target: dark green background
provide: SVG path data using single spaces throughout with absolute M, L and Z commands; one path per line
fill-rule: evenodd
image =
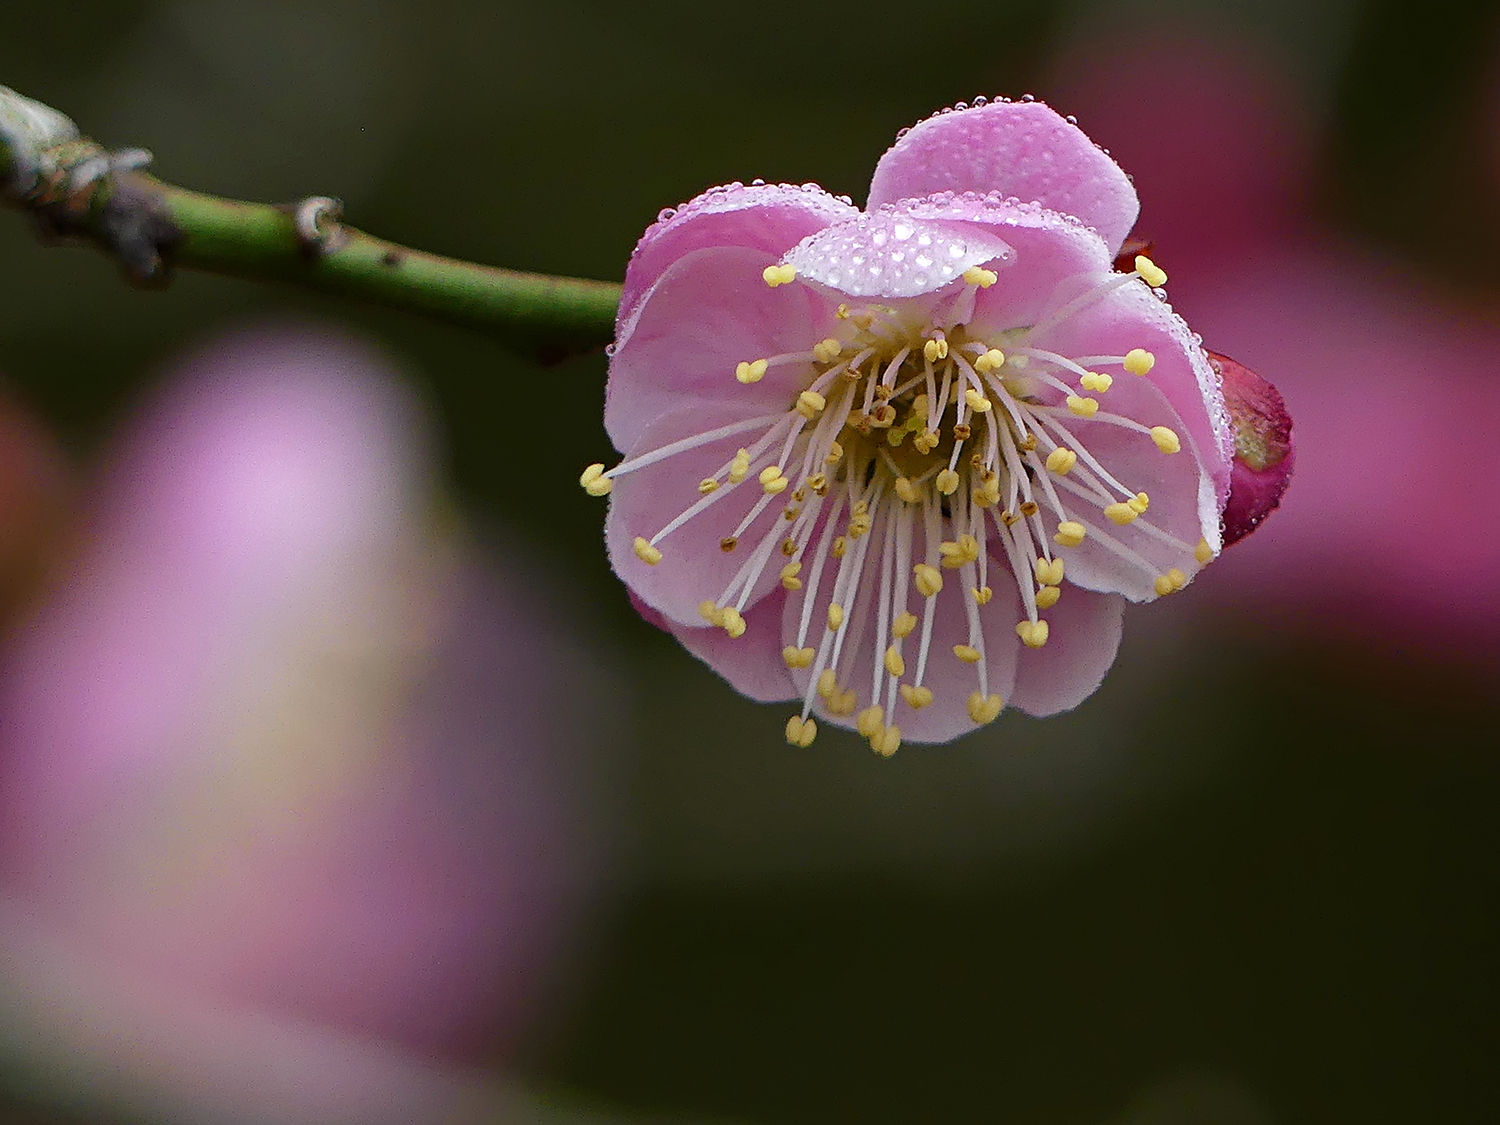
M 251 283 L 183 275 L 167 294 L 131 291 L 91 252 L 42 248 L 15 215 L 0 220 L 0 371 L 83 460 L 162 362 L 207 333 L 274 313 L 345 321 L 383 342 L 420 379 L 446 430 L 452 481 L 478 520 L 495 519 L 531 543 L 597 630 L 597 660 L 631 679 L 634 713 L 599 716 L 600 741 L 628 764 L 631 839 L 596 959 L 518 1065 L 531 1082 L 612 1108 L 761 1122 L 1275 1123 L 1482 1122 L 1497 1115 L 1496 1048 L 1496 657 L 1482 648 L 1442 659 L 1357 643 L 1277 615 L 1204 622 L 1184 603 L 1131 617 L 1120 665 L 1103 690 L 1075 714 L 1042 724 L 1014 715 L 962 743 L 875 760 L 854 737 L 826 733 L 810 753 L 782 743 L 783 710 L 749 705 L 632 613 L 602 557 L 599 508 L 576 489 L 578 467 L 609 454 L 599 421 L 603 357 L 538 371 L 464 331 Z M 0 81 L 64 109 L 103 142 L 150 146 L 160 175 L 195 188 L 266 200 L 340 194 L 353 223 L 409 244 L 516 267 L 617 279 L 636 236 L 659 210 L 726 179 L 814 180 L 857 199 L 895 130 L 956 99 L 1045 89 L 1050 50 L 1094 9 L 1046 3 L 591 4 L 196 2 L 7 5 L 0 41 Z M 1124 5 L 1128 18 L 1189 17 L 1211 32 L 1280 46 L 1295 93 L 1330 123 L 1320 217 L 1493 308 L 1500 221 L 1484 132 L 1500 121 L 1483 96 L 1500 56 L 1495 9 L 1454 0 Z M 568 424 L 522 429 L 509 422 L 517 409 L 544 402 Z

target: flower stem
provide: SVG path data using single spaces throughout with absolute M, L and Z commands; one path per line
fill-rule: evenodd
M 337 201 L 318 197 L 283 207 L 225 199 L 174 186 L 140 171 L 150 156 L 138 150 L 113 153 L 80 136 L 70 120 L 55 111 L 0 86 L 0 200 L 35 216 L 45 236 L 90 242 L 117 260 L 132 281 L 164 286 L 178 267 L 255 280 L 289 283 L 395 309 L 411 311 L 484 332 L 509 347 L 546 363 L 603 346 L 612 338 L 620 285 L 505 270 L 410 249 L 341 224 Z

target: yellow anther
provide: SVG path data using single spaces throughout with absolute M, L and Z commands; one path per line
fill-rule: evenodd
M 767 359 L 758 359 L 754 361 L 742 361 L 737 364 L 736 371 L 736 379 L 742 384 L 749 385 L 759 382 L 764 376 L 768 368 Z
M 780 572 L 780 576 L 783 581 L 790 579 L 796 579 L 800 573 L 802 568 L 802 563 L 799 561 L 793 561 L 783 566 Z
M 896 478 L 894 485 L 894 489 L 898 497 L 903 501 L 910 504 L 918 502 L 921 494 L 908 477 L 901 476 Z
M 972 429 L 970 425 L 966 423 L 960 423 L 953 426 L 952 431 L 955 440 L 961 441 L 969 439 L 972 433 Z
M 830 443 L 830 450 L 824 459 L 825 464 L 831 466 L 838 465 L 844 454 L 844 450 L 842 446 L 838 441 Z
M 1066 406 L 1074 414 L 1080 417 L 1091 417 L 1098 411 L 1099 405 L 1098 401 L 1092 398 L 1069 395 L 1066 399 Z
M 707 600 L 699 602 L 698 611 L 703 619 L 711 624 L 719 624 L 718 618 L 719 610 L 717 606 L 714 602 Z
M 737 638 L 743 635 L 747 627 L 746 621 L 738 610 L 733 607 L 724 607 L 720 613 L 720 623 L 730 638 Z
M 940 571 L 935 567 L 924 563 L 915 565 L 913 569 L 916 588 L 924 597 L 932 597 L 942 590 L 943 578 Z
M 883 757 L 889 758 L 898 750 L 901 744 L 901 731 L 898 726 L 893 725 L 882 728 L 870 737 L 870 746 Z
M 857 696 L 853 689 L 848 689 L 835 697 L 829 699 L 826 704 L 830 713 L 840 716 L 847 716 L 853 714 L 857 706 Z
M 969 697 L 967 703 L 967 712 L 971 721 L 979 725 L 983 725 L 995 720 L 1003 709 L 1003 698 L 997 694 L 986 696 L 975 690 Z
M 1196 561 L 1201 565 L 1205 565 L 1214 559 L 1214 552 L 1205 539 L 1200 538 L 1199 542 L 1194 549 L 1194 556 Z
M 849 306 L 845 303 L 841 303 L 837 308 L 835 314 L 838 319 L 843 320 L 848 319 L 850 314 Z
M 1180 451 L 1181 445 L 1178 435 L 1171 429 L 1165 426 L 1156 426 L 1151 428 L 1150 435 L 1158 450 L 1165 454 L 1174 454 Z
M 1019 447 L 1022 451 L 1029 452 L 1034 451 L 1038 446 L 1038 441 L 1034 433 L 1028 432 L 1018 442 Z
M 1108 391 L 1113 383 L 1113 378 L 1107 374 L 1095 372 L 1087 372 L 1080 379 L 1080 385 L 1087 390 L 1102 393 Z
M 934 481 L 937 491 L 943 495 L 953 495 L 957 490 L 960 483 L 959 475 L 955 470 L 945 468 L 938 473 Z
M 804 390 L 799 396 L 796 411 L 809 421 L 826 407 L 826 399 L 822 394 L 809 390 Z
M 1165 596 L 1173 592 L 1176 588 L 1168 575 L 1158 575 L 1153 582 L 1153 587 L 1157 596 Z
M 844 536 L 837 536 L 834 541 L 831 548 L 832 557 L 837 558 L 843 558 L 847 550 L 847 538 Z
M 843 625 L 845 618 L 845 612 L 842 606 L 837 603 L 830 603 L 827 612 L 827 626 L 830 631 L 836 631 Z
M 1005 355 L 1002 350 L 992 348 L 980 355 L 974 362 L 975 370 L 982 374 L 993 372 L 1003 367 L 1006 361 Z
M 1055 585 L 1041 585 L 1035 595 L 1035 601 L 1038 608 L 1043 610 L 1051 608 L 1058 600 L 1060 596 L 1060 587 Z
M 1136 271 L 1147 284 L 1154 288 L 1159 288 L 1167 282 L 1167 274 L 1148 257 L 1141 255 L 1137 255 L 1134 262 Z
M 970 664 L 977 664 L 983 657 L 978 649 L 967 644 L 960 644 L 953 647 L 954 654 L 960 661 Z
M 816 361 L 823 363 L 828 363 L 842 353 L 842 343 L 837 338 L 829 337 L 814 345 L 813 351 Z
M 758 477 L 759 482 L 764 485 L 783 477 L 783 469 L 778 465 L 770 465 L 761 470 Z
M 1028 518 L 1037 514 L 1040 510 L 1040 506 L 1033 501 L 1025 501 L 1020 506 L 1019 510 L 1021 515 Z
M 1174 590 L 1180 590 L 1185 587 L 1187 580 L 1186 574 L 1180 568 L 1172 568 L 1167 571 L 1166 577 L 1171 580 Z
M 1016 631 L 1025 646 L 1032 648 L 1039 648 L 1046 644 L 1049 634 L 1049 626 L 1045 620 L 1032 621 L 1024 620 L 1017 624 Z
M 993 589 L 987 585 L 981 588 L 971 588 L 971 592 L 975 600 L 977 605 L 982 606 L 986 605 L 993 599 Z
M 903 639 L 911 634 L 915 629 L 918 623 L 918 618 L 910 612 L 904 610 L 894 618 L 892 625 L 892 635 L 898 639 Z
M 1124 369 L 1133 375 L 1142 376 L 1150 372 L 1154 366 L 1155 358 L 1152 353 L 1140 348 L 1135 348 L 1126 353 L 1123 363 Z
M 887 671 L 891 676 L 899 678 L 905 674 L 906 668 L 904 658 L 894 645 L 888 647 L 884 655 L 884 665 Z
M 915 686 L 908 684 L 901 684 L 899 690 L 901 695 L 906 704 L 914 710 L 919 710 L 931 704 L 933 700 L 933 691 L 927 686 Z
M 720 540 L 720 550 L 726 553 L 732 552 L 737 547 L 738 541 L 737 537 L 725 537 Z
M 974 266 L 966 270 L 962 276 L 963 280 L 968 284 L 977 286 L 982 289 L 986 289 L 996 283 L 998 276 L 996 272 L 985 269 L 979 266 Z
M 796 555 L 798 550 L 797 541 L 789 537 L 783 541 L 780 547 L 781 553 L 786 557 L 790 558 Z
M 976 506 L 986 509 L 998 503 L 1000 498 L 1000 487 L 998 476 L 988 473 L 988 477 L 974 493 L 973 499 Z
M 937 432 L 930 430 L 925 430 L 913 437 L 913 444 L 921 454 L 930 454 L 939 442 L 940 437 Z
M 607 494 L 612 490 L 613 484 L 612 480 L 602 477 L 606 467 L 601 463 L 596 463 L 587 467 L 580 476 L 579 483 L 590 496 L 600 497 Z
M 1064 521 L 1059 523 L 1057 531 L 1053 538 L 1056 543 L 1065 547 L 1075 547 L 1081 544 L 1086 536 L 1086 529 L 1084 525 L 1075 521 Z
M 1037 582 L 1042 585 L 1058 585 L 1063 579 L 1065 571 L 1065 565 L 1064 560 L 1060 558 L 1049 560 L 1040 557 L 1036 559 L 1034 570 Z
M 948 342 L 944 336 L 939 335 L 926 341 L 923 350 L 924 357 L 930 362 L 935 362 L 947 357 L 949 349 Z
M 786 724 L 786 740 L 791 745 L 802 748 L 809 747 L 815 739 L 817 732 L 816 722 L 810 717 L 804 719 L 799 715 L 793 715 Z
M 870 738 L 882 728 L 884 713 L 883 708 L 879 705 L 873 705 L 866 708 L 859 713 L 856 720 L 856 729 L 862 737 Z
M 826 667 L 819 675 L 817 686 L 817 691 L 820 697 L 826 700 L 831 699 L 838 694 L 839 688 L 834 670 Z
M 796 268 L 788 264 L 767 266 L 761 274 L 768 287 L 774 288 L 794 281 L 797 275 Z
M 728 474 L 728 479 L 731 484 L 738 484 L 748 476 L 750 461 L 748 450 L 740 448 L 732 460 Z
M 717 490 L 720 486 L 718 481 L 712 478 L 705 478 L 698 484 L 698 491 L 700 494 L 707 495 Z
M 1077 464 L 1078 458 L 1076 453 L 1064 447 L 1057 447 L 1049 453 L 1045 462 L 1047 469 L 1058 475 L 1065 475 Z
M 1110 521 L 1119 526 L 1125 526 L 1134 521 L 1141 514 L 1130 503 L 1118 502 L 1103 507 L 1103 513 Z
M 807 668 L 811 666 L 816 654 L 815 649 L 810 647 L 800 648 L 793 646 L 786 646 L 782 653 L 784 661 L 789 669 Z
M 972 411 L 978 413 L 988 413 L 992 407 L 992 402 L 971 387 L 965 390 L 965 401 Z
M 896 409 L 887 402 L 874 408 L 870 413 L 870 425 L 876 428 L 887 428 L 895 422 L 897 415 Z
M 790 486 L 789 480 L 784 476 L 782 468 L 776 465 L 770 465 L 761 471 L 758 478 L 765 492 L 773 495 L 778 494 Z
M 659 563 L 663 557 L 661 551 L 652 545 L 644 537 L 636 537 L 633 543 L 634 553 L 644 562 L 653 566 Z
M 857 539 L 870 531 L 872 524 L 872 518 L 867 514 L 857 514 L 851 518 L 847 529 L 850 538 Z
M 1126 501 L 1130 508 L 1139 514 L 1143 514 L 1148 510 L 1150 503 L 1149 496 L 1144 492 L 1139 492 L 1133 497 Z

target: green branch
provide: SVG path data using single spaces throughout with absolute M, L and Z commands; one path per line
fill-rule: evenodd
M 255 280 L 284 282 L 392 308 L 416 312 L 482 331 L 508 346 L 545 362 L 600 348 L 612 338 L 620 287 L 616 284 L 510 271 L 405 248 L 340 223 L 338 202 L 318 196 L 286 207 L 222 199 L 170 185 L 140 171 L 151 157 L 138 149 L 112 153 L 82 136 L 66 116 L 0 86 L 0 201 L 34 215 L 46 237 L 88 241 L 115 259 L 134 282 L 149 285 L 166 285 L 177 267 Z

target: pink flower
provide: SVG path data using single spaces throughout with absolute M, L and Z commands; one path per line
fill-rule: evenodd
M 1218 379 L 1197 340 L 1161 297 L 1165 275 L 1146 257 L 1128 274 L 1111 268 L 1139 208 L 1128 177 L 1075 126 L 1040 103 L 997 101 L 939 114 L 903 134 L 877 165 L 867 212 L 812 185 L 726 185 L 664 215 L 641 239 L 626 273 L 604 421 L 623 463 L 586 469 L 580 482 L 594 495 L 612 495 L 606 533 L 612 562 L 644 612 L 751 698 L 802 701 L 786 730 L 793 745 L 810 744 L 818 717 L 857 729 L 884 755 L 906 740 L 941 743 L 994 719 L 1005 704 L 1042 716 L 1073 708 L 1096 688 L 1117 652 L 1124 601 L 1146 601 L 1179 589 L 1221 549 L 1220 519 L 1230 484 L 1230 426 Z

